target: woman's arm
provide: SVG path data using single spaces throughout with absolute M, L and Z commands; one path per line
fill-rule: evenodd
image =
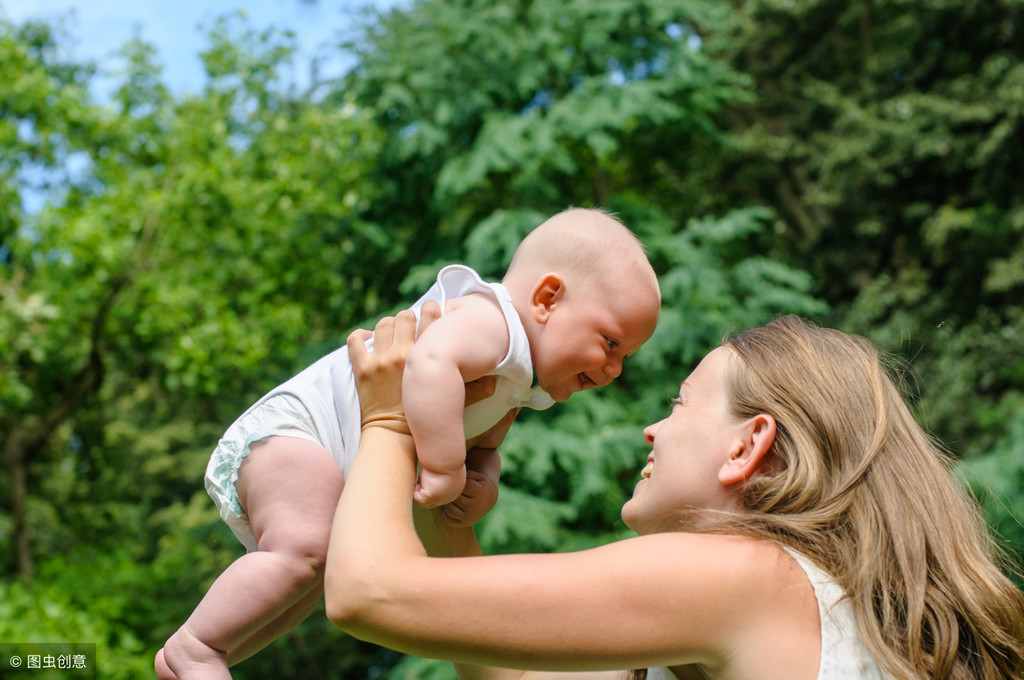
M 333 535 L 327 570 L 328 617 L 337 624 L 344 622 L 350 614 L 338 610 L 339 599 L 357 607 L 374 608 L 374 584 L 345 579 L 345 574 L 351 574 L 353 569 L 368 575 L 378 570 L 380 563 L 375 556 L 388 551 L 387 562 L 394 564 L 413 558 L 426 558 L 427 550 L 432 554 L 447 557 L 481 555 L 471 528 L 453 528 L 443 520 L 440 509 L 426 510 L 409 502 L 415 471 L 414 465 L 380 465 L 380 478 L 405 476 L 405 483 L 400 512 L 388 513 L 382 524 L 400 522 L 405 529 L 382 541 L 373 539 L 371 525 L 376 525 L 376 521 L 366 523 L 367 532 L 349 531 L 344 540 L 335 541 L 343 527 Z M 543 674 L 459 663 L 455 664 L 461 680 L 541 680 L 546 677 L 570 679 L 569 674 Z M 363 517 L 383 511 L 383 498 L 373 493 L 361 501 L 354 492 L 339 506 L 337 518 L 345 524 L 348 509 Z M 369 428 L 363 437 L 370 447 L 381 445 L 394 453 L 403 448 L 402 436 L 381 428 Z M 369 625 L 342 625 L 348 632 L 358 637 L 401 648 L 398 638 L 388 635 L 380 636 L 372 621 Z M 441 649 L 424 648 L 414 650 L 407 647 L 404 651 L 422 656 L 448 658 Z M 413 513 L 423 544 L 413 534 Z M 396 621 L 386 622 L 387 616 L 379 619 L 381 625 L 392 626 Z M 380 509 L 367 513 L 365 509 L 381 503 Z M 368 485 L 348 486 L 345 493 Z M 382 449 L 378 448 L 371 453 L 376 459 Z M 609 679 L 620 677 L 619 673 L 609 673 Z M 412 450 L 410 446 L 408 462 L 413 463 Z M 416 636 L 416 631 L 410 628 L 406 633 Z M 597 678 L 593 673 L 578 677 Z M 377 596 L 388 599 L 383 590 Z M 435 625 L 445 625 L 439 619 Z
M 780 640 L 785 639 L 792 592 L 781 592 L 779 574 L 793 564 L 778 547 L 742 538 L 675 533 L 641 537 L 590 550 L 564 554 L 429 558 L 415 533 L 410 500 L 416 472 L 412 438 L 401 429 L 400 393 L 396 403 L 382 405 L 383 416 L 363 412 L 368 424 L 335 516 L 326 573 L 327 610 L 331 622 L 355 636 L 410 654 L 484 666 L 558 670 L 600 670 L 701 663 L 717 668 L 735 653 L 764 647 L 764 630 Z M 412 333 L 399 318 L 397 326 L 377 330 L 374 355 L 367 357 L 359 342 L 349 342 L 364 408 L 387 401 L 387 378 L 402 364 L 389 349 L 412 343 Z
M 444 518 L 442 508 L 426 509 L 414 503 L 412 508 L 415 527 L 427 554 L 433 557 L 460 557 L 480 555 L 480 548 L 471 528 L 455 528 Z M 625 680 L 627 673 L 617 671 L 582 673 L 549 673 L 538 671 L 528 671 L 455 663 L 454 667 L 460 680 Z

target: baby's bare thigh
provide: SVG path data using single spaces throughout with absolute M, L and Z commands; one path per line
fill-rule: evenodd
M 335 509 L 344 484 L 342 472 L 329 452 L 319 445 L 305 439 L 283 436 L 273 436 L 252 443 L 249 454 L 240 465 L 236 486 L 241 505 L 247 513 L 259 550 L 297 552 L 315 557 L 325 555 Z

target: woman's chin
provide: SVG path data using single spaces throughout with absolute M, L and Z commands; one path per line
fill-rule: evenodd
M 634 497 L 624 504 L 621 511 L 621 518 L 627 527 L 638 534 L 644 534 L 643 528 L 644 523 L 640 518 L 637 513 L 635 493 L 634 491 Z

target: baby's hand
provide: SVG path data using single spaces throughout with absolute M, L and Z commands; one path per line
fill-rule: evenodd
M 426 508 L 432 508 L 457 501 L 467 488 L 466 465 L 457 471 L 444 472 L 423 468 L 413 492 L 414 500 L 420 505 Z M 496 376 L 485 376 L 465 384 L 465 405 L 469 406 L 493 395 L 496 384 Z M 478 443 L 488 438 L 494 439 L 493 429 L 501 429 L 501 434 L 495 441 L 500 442 L 515 416 L 516 411 L 507 415 L 490 431 L 467 442 L 467 450 L 472 450 Z M 481 518 L 491 507 L 487 507 L 480 515 Z M 495 476 L 495 499 L 497 493 Z
M 443 515 L 447 524 L 456 527 L 469 527 L 479 521 L 495 506 L 498 496 L 498 480 L 500 473 L 500 455 L 496 449 L 487 449 L 475 448 L 467 453 L 467 475 L 465 487 L 461 495 L 454 501 L 444 506 Z
M 419 478 L 413 492 L 413 497 L 416 503 L 426 508 L 433 508 L 451 502 L 459 497 L 459 492 L 466 486 L 466 469 L 464 466 L 455 472 L 444 473 L 433 471 L 423 468 L 420 473 Z

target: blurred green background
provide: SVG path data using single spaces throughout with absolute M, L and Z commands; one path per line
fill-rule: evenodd
M 663 286 L 665 307 L 659 329 L 614 386 L 540 414 L 524 414 L 505 442 L 502 500 L 478 531 L 486 551 L 571 550 L 627 535 L 618 515 L 646 458 L 640 427 L 663 416 L 679 381 L 722 336 L 791 312 L 869 338 L 894 357 L 919 420 L 954 453 L 1019 569 L 1024 549 L 1024 6 L 1022 0 L 734 0 L 420 0 L 384 11 L 367 8 L 334 48 L 355 64 L 343 77 L 321 78 L 315 64 L 300 60 L 292 33 L 252 28 L 243 14 L 226 15 L 206 35 L 205 82 L 195 93 L 173 94 L 163 82 L 151 46 L 137 39 L 123 45 L 114 95 L 99 102 L 91 92 L 98 65 L 68 58 L 69 33 L 56 23 L 0 21 L 0 542 L 0 641 L 97 643 L 100 678 L 150 677 L 152 654 L 190 612 L 214 577 L 242 552 L 201 487 L 208 453 L 226 426 L 261 393 L 343 342 L 348 332 L 408 303 L 444 263 L 462 261 L 497 279 L 518 239 L 545 217 L 572 204 L 612 209 L 645 240 Z M 449 667 L 359 643 L 330 628 L 321 612 L 236 670 L 236 678 L 448 678 Z

